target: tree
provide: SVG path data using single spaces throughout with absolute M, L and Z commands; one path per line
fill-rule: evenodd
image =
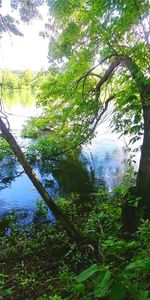
M 1 78 L 0 79 L 2 86 L 6 89 L 14 89 L 18 88 L 18 79 L 19 79 L 17 75 L 13 72 L 7 69 L 5 69 L 1 71 L 0 76 Z
M 3 107 L 0 99 L 0 107 L 1 105 L 0 112 L 0 137 L 4 138 L 8 143 L 10 147 L 13 151 L 16 157 L 21 164 L 25 172 L 30 179 L 42 198 L 51 210 L 54 215 L 60 222 L 68 234 L 74 241 L 79 242 L 83 242 L 84 238 L 80 232 L 66 219 L 61 211 L 57 205 L 45 189 L 42 184 L 36 176 L 32 168 L 15 139 L 10 130 L 9 122 L 8 122 L 6 113 L 3 111 Z M 22 20 L 27 22 L 31 20 L 32 18 L 37 17 L 37 6 L 41 5 L 44 2 L 41 0 L 31 0 L 27 1 L 21 0 L 12 0 L 11 5 L 13 9 L 18 9 Z M 0 33 L 8 31 L 18 35 L 22 35 L 15 25 L 16 21 L 15 19 L 11 18 L 11 16 L 4 16 L 0 15 L 1 16 L 0 21 Z M 29 82 L 29 80 L 32 80 L 32 72 L 25 71 L 21 74 L 27 85 Z M 2 0 L 0 4 L 1 5 Z M 8 73 L 10 72 L 5 72 Z
M 39 12 L 39 7 L 46 1 L 44 0 L 26 0 L 28 1 L 20 0 L 11 0 L 10 3 L 12 11 L 17 11 L 19 12 L 20 20 L 24 22 L 29 22 L 34 19 L 41 16 Z M 16 35 L 23 36 L 23 33 L 20 31 L 19 26 L 19 21 L 12 15 L 14 14 L 7 14 L 5 15 L 1 13 L 0 16 L 0 38 L 1 38 L 3 33 L 7 31 L 10 35 L 12 33 Z M 4 1 L 2 0 L 0 0 L 0 7 L 4 8 L 3 7 L 3 5 Z
M 104 0 L 89 1 L 83 0 L 53 0 L 49 1 L 50 9 L 52 15 L 51 22 L 55 28 L 54 33 L 50 38 L 49 49 L 49 60 L 51 65 L 49 79 L 43 85 L 41 94 L 39 101 L 45 109 L 50 118 L 51 128 L 55 131 L 57 140 L 61 141 L 65 151 L 84 143 L 93 136 L 94 132 L 109 104 L 113 100 L 116 104 L 114 119 L 116 129 L 132 135 L 131 143 L 138 139 L 144 131 L 144 138 L 141 153 L 141 159 L 136 184 L 138 195 L 142 197 L 141 204 L 146 209 L 146 216 L 150 217 L 150 114 L 150 79 L 149 75 L 150 55 L 150 17 L 149 12 L 150 8 L 149 1 L 133 0 L 135 1 L 121 0 L 108 1 Z
M 25 71 L 20 71 L 19 76 L 20 82 L 20 86 L 25 86 L 23 85 L 28 86 L 30 85 L 32 80 L 33 80 L 33 72 L 29 70 L 23 70 Z

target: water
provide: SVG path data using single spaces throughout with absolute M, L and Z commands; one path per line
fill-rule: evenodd
M 65 196 L 73 192 L 80 195 L 81 201 L 86 201 L 91 193 L 96 191 L 100 187 L 106 187 L 111 191 L 121 179 L 126 169 L 126 163 L 127 153 L 124 140 L 118 139 L 117 135 L 110 132 L 107 121 L 99 126 L 96 137 L 92 141 L 92 143 L 83 147 L 82 153 L 64 161 L 59 162 L 56 166 L 40 163 L 34 168 L 36 173 L 52 197 Z M 31 213 L 35 210 L 37 199 L 41 198 L 40 196 L 28 178 L 24 173 L 19 163 L 6 159 L 0 164 L 0 215 L 16 210 L 21 212 L 24 211 Z M 38 116 L 40 112 L 36 107 L 35 100 L 35 96 L 28 91 L 26 91 L 19 93 L 10 93 L 5 96 L 5 110 L 10 113 L 9 118 L 10 124 L 14 134 L 17 138 L 18 142 L 24 147 L 28 140 L 24 140 L 19 137 L 19 133 L 22 126 L 26 119 L 31 116 Z

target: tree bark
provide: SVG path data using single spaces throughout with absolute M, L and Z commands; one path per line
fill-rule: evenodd
M 132 77 L 136 83 L 138 90 L 140 95 L 143 113 L 144 126 L 144 130 L 143 143 L 141 149 L 141 155 L 138 173 L 136 183 L 136 189 L 137 193 L 141 198 L 141 200 L 139 204 L 141 208 L 144 208 L 145 212 L 145 217 L 150 218 L 150 80 L 147 78 L 145 76 L 142 72 L 140 68 L 137 64 L 133 62 L 131 58 L 125 55 L 120 55 L 120 63 L 127 68 L 130 72 Z
M 137 179 L 136 185 L 139 196 L 141 196 L 141 204 L 140 206 L 144 207 L 145 211 L 145 217 L 150 218 L 150 105 L 148 105 L 143 107 L 144 128 L 144 132 L 143 143 L 141 149 L 141 157 L 140 162 Z
M 81 242 L 83 239 L 83 237 L 80 232 L 77 231 L 72 224 L 69 223 L 64 216 L 57 205 L 51 197 L 47 192 L 40 181 L 39 180 L 36 175 L 29 163 L 15 139 L 11 133 L 7 128 L 5 124 L 2 119 L 1 117 L 0 119 L 0 129 L 4 138 L 6 139 L 13 151 L 18 160 L 21 164 L 25 172 L 30 179 L 37 190 L 54 215 L 58 221 L 60 221 L 63 227 L 67 232 L 72 239 L 77 242 Z

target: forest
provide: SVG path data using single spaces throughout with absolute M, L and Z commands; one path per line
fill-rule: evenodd
M 1 14 L 0 23 L 0 36 L 2 41 L 5 34 L 22 36 L 21 23 L 30 23 L 41 17 L 40 12 L 43 4 L 47 5 L 49 14 L 48 23 L 44 24 L 46 29 L 38 34 L 49 40 L 48 55 L 49 66 L 47 71 L 42 69 L 37 72 L 27 70 L 21 71 L 1 70 L 0 75 L 1 94 L 0 105 L 0 250 L 0 299 L 55 300 L 150 300 L 150 126 L 150 4 L 147 0 L 10 0 L 12 14 Z M 12 115 L 18 120 L 18 111 L 8 111 L 12 104 L 14 91 L 33 89 L 35 101 L 31 106 L 30 99 L 26 118 L 20 130 L 9 120 Z M 28 201 L 26 192 L 28 185 L 28 180 L 33 183 L 31 189 L 36 189 L 38 201 L 32 194 L 33 200 Z M 10 196 L 10 204 L 20 202 L 18 209 L 2 209 Z M 6 186 L 9 190 L 16 181 L 17 185 L 13 199 L 13 190 L 6 194 L 6 201 L 2 193 Z M 96 158 L 92 152 L 92 143 L 97 143 L 98 150 Z M 26 107 L 29 94 L 26 94 L 22 106 L 16 101 L 19 108 Z M 5 110 L 5 98 L 8 92 L 10 105 Z M 128 142 L 119 151 L 121 137 Z M 116 136 L 115 144 L 107 137 L 108 133 Z M 106 155 L 102 158 L 105 144 L 108 139 Z M 18 12 L 20 19 L 20 24 L 13 13 Z M 24 198 L 20 199 L 20 191 L 23 187 Z M 107 134 L 102 124 L 107 121 Z M 124 166 L 122 174 L 119 170 L 120 166 Z M 37 115 L 31 110 L 39 109 Z M 24 188 L 21 182 L 25 175 Z M 32 201 L 35 206 L 31 213 Z M 86 156 L 89 148 L 90 158 Z M 24 202 L 28 204 L 23 211 Z M 1 0 L 1 7 L 5 1 Z

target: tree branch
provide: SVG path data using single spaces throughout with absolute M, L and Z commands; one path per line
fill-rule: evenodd
M 104 62 L 112 57 L 116 56 L 116 54 L 112 54 L 102 59 L 97 65 L 93 67 L 86 73 L 79 78 L 76 82 L 76 83 L 78 87 L 78 83 L 79 84 L 81 80 L 90 75 L 91 75 L 91 72 L 96 69 L 99 65 L 103 64 Z
M 99 92 L 101 88 L 102 85 L 108 80 L 112 73 L 120 64 L 120 60 L 118 58 L 116 61 L 112 62 L 108 69 L 106 71 L 104 75 L 101 79 L 96 86 L 96 88 L 94 90 L 97 92 Z
M 93 126 L 90 131 L 90 132 L 87 137 L 87 138 L 90 137 L 95 130 L 99 123 L 102 117 L 107 110 L 109 103 L 115 98 L 117 94 L 113 94 L 115 95 L 110 96 L 105 102 L 104 108 L 101 110 L 99 114 L 95 120 L 95 122 Z

